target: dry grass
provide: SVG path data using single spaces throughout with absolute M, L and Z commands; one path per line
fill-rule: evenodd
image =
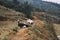
M 5 37 L 11 33 L 12 31 L 13 33 L 13 29 L 16 27 L 17 27 L 17 23 L 16 22 L 8 21 L 0 21 L 0 40 L 4 39 L 4 37 Z
M 4 7 L 0 5 L 0 16 L 11 18 L 13 19 L 17 19 L 24 16 L 24 14 L 20 12 L 17 12 L 14 10 Z
M 14 27 L 19 27 L 17 26 L 17 22 L 12 19 L 16 19 L 16 21 L 19 17 L 20 19 L 25 15 L 23 13 L 17 12 L 16 11 L 5 7 L 0 5 L 0 16 L 10 18 L 5 20 L 9 20 L 7 21 L 0 21 L 0 40 L 2 40 L 11 33 L 14 31 L 12 30 L 16 28 Z M 10 21 L 10 19 L 11 19 L 11 20 Z
M 54 24 L 54 27 L 57 35 L 60 35 L 60 24 Z
M 51 31 L 53 30 L 49 30 L 50 25 L 49 27 L 48 24 L 46 25 L 45 21 L 36 20 L 34 24 L 30 27 L 26 28 L 22 28 L 18 30 L 19 31 L 15 33 L 10 35 L 9 38 L 11 40 L 57 40 L 57 39 L 53 33 L 55 33 Z M 47 27 L 46 28 L 46 26 L 47 26 Z
M 6 39 L 7 36 L 10 36 L 8 38 L 12 40 L 57 40 L 54 35 L 49 29 L 48 31 L 49 27 L 50 26 L 46 26 L 48 25 L 49 24 L 45 23 L 45 21 L 36 20 L 34 24 L 32 25 L 30 26 L 32 27 L 26 28 L 22 28 L 17 31 L 19 32 L 14 33 L 13 30 L 14 28 L 18 27 L 17 24 L 17 22 L 15 20 L 14 22 L 10 21 L 0 21 L 0 40 Z M 0 16 L 3 16 L 11 18 L 18 18 L 18 14 L 20 18 L 21 20 L 22 15 L 23 14 L 10 9 L 8 9 L 2 6 L 0 6 Z M 25 20 L 24 19 L 24 21 L 25 21 Z M 57 29 L 58 29 L 58 28 L 57 27 Z M 11 34 L 12 33 L 14 34 Z M 47 24 L 47 25 L 46 25 L 46 24 Z
M 51 38 L 55 35 L 52 35 L 52 33 L 49 33 L 51 32 L 47 29 L 49 28 L 44 27 L 45 25 L 45 21 L 43 21 L 37 20 L 39 21 L 35 21 L 35 22 L 31 27 L 27 28 L 23 28 L 19 29 L 17 33 L 11 34 L 9 33 L 13 33 L 13 29 L 16 27 L 18 27 L 17 24 L 16 20 L 15 22 L 9 21 L 0 21 L 0 31 L 1 35 L 0 36 L 0 40 L 4 39 L 5 37 L 9 35 L 9 38 L 7 39 L 15 40 L 19 40 L 17 39 L 22 40 L 47 40 L 47 39 L 53 40 L 54 38 L 53 39 Z M 60 29 L 58 28 L 57 27 L 57 25 L 55 24 L 53 25 L 56 25 L 56 30 L 57 29 Z M 49 34 L 50 34 L 51 34 L 50 36 Z

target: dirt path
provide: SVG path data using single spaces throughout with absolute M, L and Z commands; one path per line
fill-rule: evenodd
M 16 39 L 21 40 L 30 39 L 32 37 L 27 34 L 32 30 L 29 30 L 29 28 L 22 28 L 20 29 L 15 33 L 11 34 L 9 39 L 12 40 L 18 40 Z M 38 20 L 37 19 L 31 27 L 34 27 L 36 25 L 40 25 L 35 23 L 40 21 Z M 41 20 L 40 22 L 42 26 L 44 24 Z
M 18 32 L 11 35 L 9 36 L 11 36 L 10 40 L 18 40 L 16 39 L 20 40 L 24 40 L 26 38 L 24 37 L 28 35 L 26 34 L 30 31 L 26 28 L 24 28 L 19 30 L 18 31 Z

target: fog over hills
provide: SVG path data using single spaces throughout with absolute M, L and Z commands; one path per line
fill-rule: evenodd
M 60 4 L 60 0 L 42 0 L 45 1 L 52 2 Z

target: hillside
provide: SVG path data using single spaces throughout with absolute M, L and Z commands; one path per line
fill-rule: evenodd
M 55 33 L 53 32 L 53 28 L 50 24 L 49 26 L 45 21 L 36 20 L 33 25 L 30 26 L 32 27 L 26 28 L 22 28 L 18 30 L 18 32 L 11 34 L 8 38 L 11 40 L 58 40 L 56 37 Z
M 19 12 L 17 12 L 13 10 L 0 5 L 0 40 L 2 40 L 11 33 L 14 31 L 12 30 L 18 27 L 17 22 L 17 20 L 21 18 L 22 20 L 24 17 L 23 18 L 24 14 Z
M 21 0 L 23 1 L 19 0 L 14 0 L 16 1 L 12 0 L 12 1 L 7 0 L 9 1 L 2 0 L 4 1 L 0 1 L 0 5 L 2 5 L 9 8 L 13 9 L 17 11 L 22 12 L 27 16 L 25 17 L 30 17 L 34 14 L 31 13 L 36 10 L 40 12 L 43 11 L 41 12 L 46 12 L 48 14 L 45 16 L 40 15 L 42 14 L 37 15 L 38 17 L 44 20 L 47 20 L 52 21 L 58 23 L 60 22 L 60 6 L 59 8 L 60 4 L 55 3 L 47 2 L 40 0 Z M 27 2 L 26 3 L 26 1 L 27 1 Z M 8 6 L 7 7 L 7 5 L 8 5 Z
M 32 4 L 32 6 L 39 8 L 40 10 L 48 12 L 50 14 L 60 17 L 60 4 L 49 2 L 48 2 L 41 0 L 21 0 L 23 1 L 19 0 L 17 1 L 24 3 L 24 1 L 27 1 Z
M 3 19 L 5 17 L 6 19 L 15 19 L 15 20 L 22 16 L 23 18 L 24 14 L 23 13 L 17 12 L 11 9 L 7 8 L 0 5 L 0 17 L 1 19 L 0 20 Z M 2 18 L 1 17 L 2 17 Z
M 0 21 L 0 40 L 10 40 L 8 39 L 13 40 L 58 40 L 56 35 L 55 32 L 54 27 L 53 29 L 53 24 L 51 23 L 45 22 L 47 21 L 42 21 L 38 19 L 39 20 L 34 20 L 34 24 L 27 28 L 19 28 L 16 20 L 18 19 L 22 19 L 22 21 L 27 21 L 23 19 L 25 19 L 25 18 L 24 14 L 23 14 L 19 12 L 17 12 L 11 9 L 5 8 L 7 7 L 0 6 L 1 9 L 0 10 L 1 11 L 0 16 L 9 18 L 10 19 L 17 19 L 14 21 L 15 20 L 11 21 L 13 20 L 8 21 L 7 19 L 7 21 L 3 20 L 5 21 Z M 15 31 L 13 30 L 17 30 L 17 32 Z M 3 17 L 3 19 L 4 19 L 4 18 Z
M 51 3 L 51 2 L 39 1 L 35 2 L 34 0 L 33 5 L 43 11 L 45 11 L 52 15 L 54 15 L 60 17 L 59 14 L 60 16 L 60 10 L 59 12 L 60 9 L 59 4 Z
M 44 11 L 50 14 L 56 16 L 60 18 L 60 4 L 57 4 L 58 3 L 46 2 L 46 1 L 42 1 L 42 0 L 22 0 L 22 1 L 21 0 L 15 0 L 14 3 L 12 3 L 13 2 L 13 0 L 12 1 L 9 1 L 10 0 L 6 1 L 4 0 L 2 1 L 0 0 L 0 5 L 2 5 L 8 7 L 8 8 L 12 8 L 12 9 L 18 10 L 18 11 L 22 11 L 22 9 L 25 9 L 19 5 L 21 5 L 21 3 L 24 3 L 24 2 L 28 1 L 28 4 L 32 5 L 32 7 L 35 7 L 41 10 L 41 11 Z M 14 4 L 14 3 L 16 3 Z M 7 6 L 7 5 L 9 5 Z M 21 8 L 20 8 L 21 7 Z M 21 10 L 20 10 L 21 9 Z
M 49 14 L 50 13 L 44 12 L 34 11 L 33 14 L 33 16 L 36 16 L 41 20 L 49 21 L 54 23 L 58 23 L 58 25 L 60 20 L 57 16 L 53 15 Z

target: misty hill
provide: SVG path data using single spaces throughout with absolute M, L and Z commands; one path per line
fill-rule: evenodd
M 12 3 L 13 0 L 10 2 L 9 1 L 5 2 L 7 1 L 3 2 L 5 1 L 0 1 L 0 6 L 1 5 L 7 6 L 8 4 L 8 7 L 16 10 L 21 11 L 23 9 L 25 8 L 20 8 L 19 4 L 20 5 L 22 3 L 26 2 L 27 1 L 30 5 L 31 3 L 32 7 L 35 7 L 41 10 L 42 11 L 44 11 L 52 15 L 54 15 L 58 17 L 60 17 L 60 4 L 49 2 L 44 1 L 40 0 L 15 0 L 14 2 L 15 4 Z M 2 5 L 1 2 L 3 3 Z M 5 4 L 6 5 L 4 5 L 4 4 Z M 12 4 L 14 5 L 11 5 Z M 10 5 L 11 6 L 9 6 L 9 5 Z M 20 9 L 21 9 L 21 10 L 20 10 Z
M 49 2 L 44 1 L 40 0 L 29 0 L 27 1 L 30 3 L 35 7 L 39 8 L 40 10 L 48 12 L 50 14 L 55 15 L 59 17 L 60 17 L 60 4 Z M 23 2 L 26 1 L 28 0 L 26 0 L 22 0 Z
M 52 3 L 51 3 L 43 1 L 41 3 L 41 1 L 35 4 L 35 1 L 34 4 L 32 4 L 44 11 L 48 12 L 50 14 L 55 15 L 59 17 L 60 13 L 60 7 L 59 6 L 55 6 L 59 4 L 54 5 L 56 4 Z
M 19 6 L 17 4 L 19 3 L 16 2 L 20 2 L 20 4 L 26 2 L 26 1 L 31 4 L 31 5 L 40 9 L 40 10 L 48 12 L 50 14 L 55 15 L 59 17 L 60 17 L 60 4 L 49 2 L 44 1 L 40 0 L 16 0 L 15 3 L 17 3 L 16 5 Z M 7 2 L 8 4 L 4 5 L 6 6 L 6 5 L 10 4 L 11 6 L 10 2 L 9 4 L 8 1 Z M 3 1 L 3 4 L 7 3 L 6 2 L 4 3 Z M 0 0 L 0 4 L 1 6 L 1 2 Z M 15 7 L 14 5 L 13 7 Z M 14 0 L 12 0 L 12 1 L 13 1 Z M 12 2 L 11 1 L 11 3 L 12 3 Z

